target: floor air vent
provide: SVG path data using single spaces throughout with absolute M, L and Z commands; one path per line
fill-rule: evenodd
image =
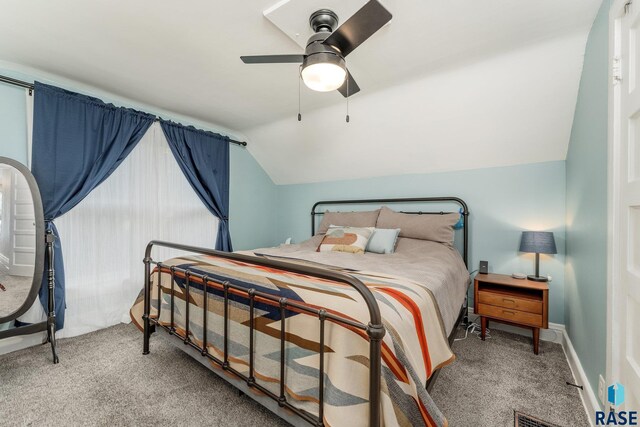
M 522 413 L 516 411 L 514 414 L 514 427 L 558 427 L 557 425 L 550 423 Z

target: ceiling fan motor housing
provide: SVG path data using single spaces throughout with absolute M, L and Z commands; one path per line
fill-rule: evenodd
M 330 33 L 319 32 L 313 35 L 308 39 L 307 46 L 305 50 L 305 55 L 310 55 L 323 52 L 330 53 L 341 56 L 340 50 L 334 46 L 323 43 Z

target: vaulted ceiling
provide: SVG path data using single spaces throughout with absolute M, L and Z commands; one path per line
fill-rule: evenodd
M 394 19 L 349 57 L 349 67 L 363 90 L 351 98 L 351 124 L 344 123 L 345 101 L 339 94 L 302 91 L 303 122 L 297 123 L 298 93 L 297 65 L 246 66 L 238 59 L 241 54 L 302 52 L 299 45 L 263 16 L 263 11 L 273 6 L 277 0 L 210 1 L 179 2 L 168 0 L 57 0 L 4 0 L 0 17 L 0 59 L 60 76 L 146 104 L 233 129 L 250 138 L 250 151 L 278 184 L 389 174 L 438 171 L 562 159 L 566 153 L 587 34 L 602 0 L 456 0 L 385 0 Z M 334 0 L 288 0 L 319 9 Z M 345 155 L 364 156 L 360 164 L 349 169 L 350 161 L 339 160 Z

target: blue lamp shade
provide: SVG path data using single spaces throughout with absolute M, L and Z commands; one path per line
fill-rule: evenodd
M 552 232 L 530 231 L 523 231 L 520 246 L 520 252 L 550 254 L 557 254 L 557 251 L 554 236 Z

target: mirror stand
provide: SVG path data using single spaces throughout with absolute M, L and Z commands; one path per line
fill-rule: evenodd
M 48 230 L 45 238 L 47 251 L 48 265 L 48 302 L 47 325 L 47 340 L 51 345 L 53 359 L 53 363 L 57 364 L 59 360 L 56 349 L 56 326 L 55 303 L 55 282 L 54 259 L 54 252 L 53 248 L 55 240 L 55 236 L 51 230 Z

